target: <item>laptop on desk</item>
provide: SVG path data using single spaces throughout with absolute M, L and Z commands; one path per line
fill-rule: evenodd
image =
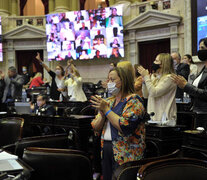
M 31 114 L 30 103 L 28 102 L 15 102 L 15 109 L 17 114 Z

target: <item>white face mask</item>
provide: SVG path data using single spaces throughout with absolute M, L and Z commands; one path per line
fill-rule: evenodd
M 61 74 L 61 70 L 56 70 L 55 73 L 56 71 L 56 75 L 60 75 Z
M 110 82 L 108 83 L 107 84 L 108 92 L 113 95 L 117 95 L 120 91 L 120 90 L 121 89 L 116 87 L 116 83 L 114 82 Z

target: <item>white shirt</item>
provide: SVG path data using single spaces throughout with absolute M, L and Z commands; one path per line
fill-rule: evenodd
M 194 80 L 193 85 L 196 87 L 198 87 L 198 85 L 203 74 L 203 72 Z

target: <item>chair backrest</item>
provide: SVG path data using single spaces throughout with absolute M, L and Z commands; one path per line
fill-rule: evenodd
M 172 158 L 173 157 L 177 157 L 180 151 L 181 150 L 177 150 L 169 154 L 157 157 L 147 158 L 146 158 L 140 160 L 128 162 L 123 164 L 116 169 L 113 175 L 113 180 L 137 180 L 137 174 L 140 167 L 145 164 L 151 162 L 162 159 Z
M 169 158 L 171 159 L 166 159 L 154 161 L 155 162 L 148 163 L 140 167 L 139 172 L 138 170 L 139 178 L 142 180 L 193 180 L 198 180 L 196 179 L 202 180 L 206 180 L 207 174 L 207 162 L 205 161 L 200 160 L 191 158 Z
M 22 158 L 23 154 L 25 148 L 30 147 L 36 147 L 53 148 L 58 148 L 62 149 L 66 148 L 66 150 L 69 146 L 68 141 L 68 136 L 65 132 L 65 134 L 59 134 L 51 135 L 39 136 L 33 137 L 23 138 L 15 143 L 15 151 L 14 153 L 20 158 Z
M 85 153 L 81 151 L 75 150 L 64 149 L 42 148 L 37 148 L 29 147 L 31 148 L 26 148 L 23 155 L 23 161 L 33 168 L 34 170 L 31 175 L 31 180 L 47 180 L 45 179 L 51 180 L 55 180 L 59 179 L 64 180 L 68 179 L 73 180 L 91 180 L 92 178 L 92 174 L 91 163 L 89 159 Z
M 14 143 L 19 139 L 20 139 L 22 135 L 22 131 L 24 123 L 24 119 L 23 118 L 15 117 L 8 117 L 0 119 L 0 137 L 3 137 L 1 138 L 0 139 L 0 146 L 2 146 Z

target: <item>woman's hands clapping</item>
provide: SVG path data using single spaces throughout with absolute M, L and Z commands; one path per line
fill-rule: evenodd
M 149 75 L 149 71 L 141 66 L 138 66 L 137 69 L 138 71 L 141 75 L 143 77 L 147 75 Z
M 91 98 L 90 102 L 92 103 L 92 107 L 94 107 L 100 111 L 104 114 L 110 109 L 109 104 L 108 102 L 99 96 L 97 95 L 93 96 L 91 96 Z

